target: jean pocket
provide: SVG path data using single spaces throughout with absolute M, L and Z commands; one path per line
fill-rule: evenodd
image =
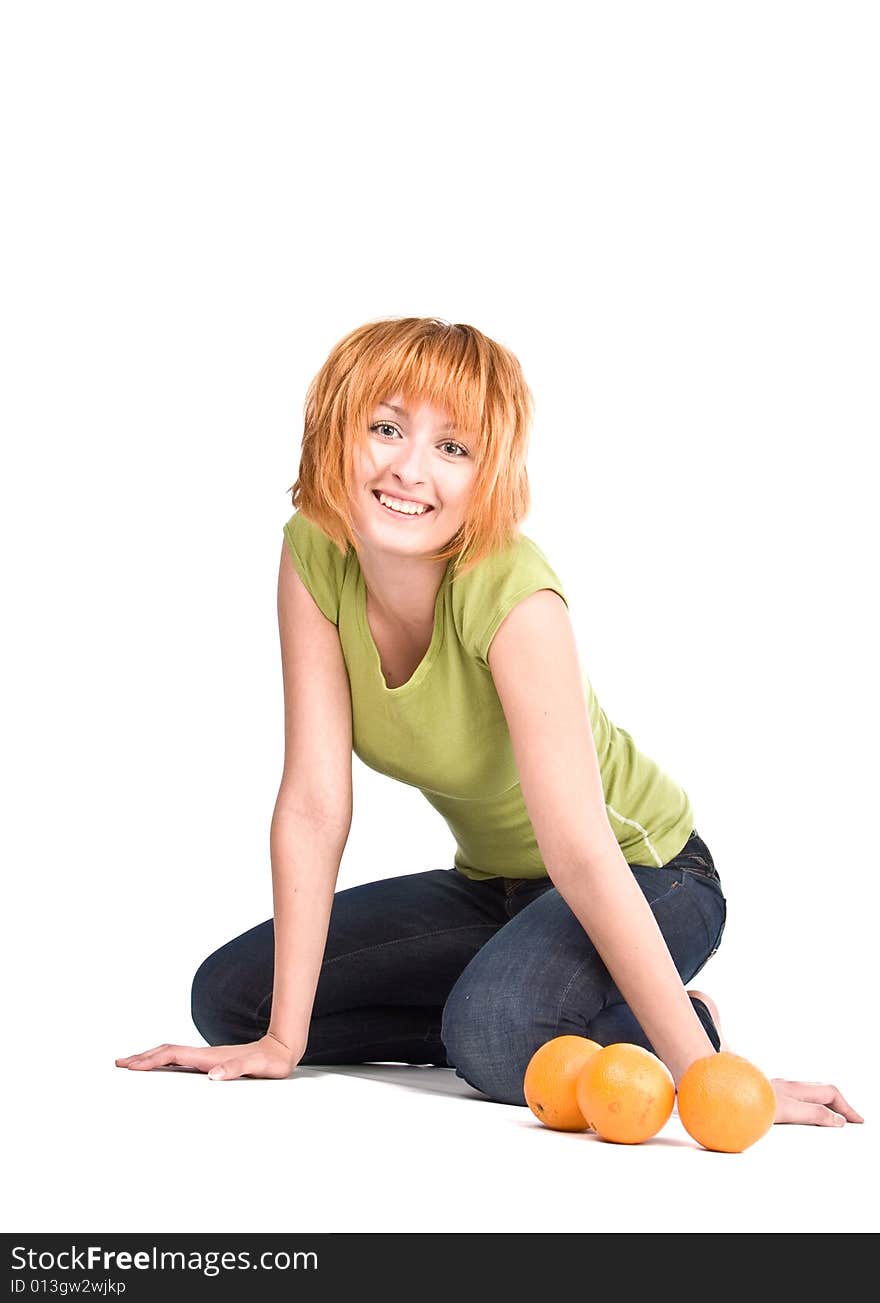
M 696 857 L 686 859 L 682 858 L 676 862 L 685 872 L 715 883 L 720 887 L 720 878 L 714 865 L 709 865 L 702 858 Z
M 684 869 L 678 864 L 657 867 L 646 865 L 630 864 L 630 868 L 648 902 L 652 906 L 665 897 L 682 886 L 684 881 Z
M 672 862 L 713 881 L 721 882 L 710 850 L 695 828 L 684 848 Z

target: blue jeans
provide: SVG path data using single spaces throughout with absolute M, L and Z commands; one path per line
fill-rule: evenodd
M 452 1068 L 473 1088 L 499 1102 L 524 1105 L 523 1076 L 531 1055 L 545 1041 L 561 1034 L 579 1034 L 603 1044 L 625 1041 L 653 1049 L 577 918 L 549 879 L 494 878 L 477 882 L 450 868 L 392 877 L 336 891 L 302 1065 L 398 1061 Z M 271 918 L 223 945 L 200 964 L 192 985 L 192 1018 L 208 1044 L 236 1044 L 258 1039 L 268 1030 L 274 973 L 274 926 Z M 710 851 L 695 830 L 681 853 L 665 866 L 630 866 L 652 909 L 682 980 L 687 984 L 718 948 L 726 920 L 726 902 Z M 702 1000 L 693 999 L 695 1009 L 717 1050 L 721 1039 Z

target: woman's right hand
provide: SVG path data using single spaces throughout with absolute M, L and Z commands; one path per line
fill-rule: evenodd
M 268 1033 L 257 1041 L 243 1044 L 200 1047 L 164 1044 L 141 1054 L 115 1059 L 116 1066 L 140 1071 L 171 1065 L 194 1069 L 207 1074 L 211 1080 L 233 1080 L 244 1076 L 279 1079 L 288 1078 L 305 1052 L 290 1047 Z

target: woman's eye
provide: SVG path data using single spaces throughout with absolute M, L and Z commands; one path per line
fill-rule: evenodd
M 453 441 L 446 441 L 440 446 L 444 448 L 452 448 L 457 450 L 455 455 L 459 457 L 468 455 L 467 450 L 461 445 Z M 390 430 L 393 434 L 397 433 L 397 427 L 387 422 L 379 422 L 374 424 L 370 427 L 372 431 L 381 431 Z M 381 437 L 385 438 L 384 433 Z

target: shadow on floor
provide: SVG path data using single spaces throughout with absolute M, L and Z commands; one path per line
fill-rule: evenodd
M 346 1076 L 385 1083 L 408 1089 L 453 1097 L 495 1103 L 455 1074 L 454 1069 L 434 1066 L 393 1063 L 372 1064 L 297 1066 L 292 1077 Z

